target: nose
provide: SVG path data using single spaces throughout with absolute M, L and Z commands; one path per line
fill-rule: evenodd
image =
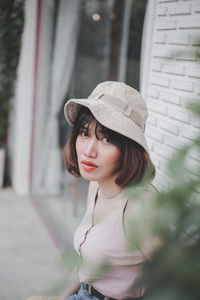
M 96 137 L 93 137 L 89 139 L 88 138 L 87 143 L 84 150 L 84 155 L 87 157 L 91 157 L 96 158 L 97 156 L 97 141 Z

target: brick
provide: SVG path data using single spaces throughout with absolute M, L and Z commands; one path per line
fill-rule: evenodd
M 188 115 L 187 113 L 174 109 L 168 109 L 168 114 L 170 118 L 186 123 L 189 123 L 190 121 L 189 113 Z
M 170 159 L 169 161 L 169 159 L 162 159 L 160 162 L 160 169 L 168 176 L 172 175 L 171 174 L 168 168 L 169 164 Z
M 166 16 L 167 8 L 166 6 L 162 5 L 161 5 L 157 7 L 157 15 L 160 16 Z
M 185 33 L 186 34 L 183 34 L 179 33 L 181 34 L 174 33 L 176 34 L 171 34 L 167 36 L 167 42 L 170 44 L 185 45 L 189 45 L 189 35 Z
M 166 73 L 172 74 L 183 75 L 184 73 L 184 66 L 175 64 L 165 64 L 163 67 L 163 72 Z
M 194 88 L 196 93 L 199 94 L 200 94 L 200 84 L 195 83 L 195 87 Z
M 177 150 L 183 147 L 184 146 L 184 142 L 183 142 L 178 139 L 173 138 L 170 136 L 165 135 L 164 138 L 164 143 L 171 148 L 173 148 L 173 149 Z
M 159 17 L 156 23 L 156 29 L 159 30 L 175 30 L 176 28 L 176 20 L 167 19 L 164 17 Z
M 190 77 L 200 78 L 200 65 L 197 67 L 188 67 L 187 70 L 187 75 Z
M 165 47 L 166 46 L 158 47 L 159 46 L 155 47 L 152 50 L 152 55 L 153 57 L 168 58 L 172 58 L 172 50 Z
M 195 148 L 191 148 L 188 153 L 188 156 L 196 160 L 200 161 L 200 159 L 199 150 L 198 150 Z
M 168 14 L 173 16 L 174 15 L 179 15 L 190 14 L 191 10 L 191 4 L 189 3 L 178 3 L 180 4 L 175 3 L 175 4 L 168 5 Z
M 198 34 L 192 34 L 191 37 L 191 44 L 194 45 L 199 45 L 200 43 L 200 38 Z
M 155 126 L 157 123 L 157 118 L 154 116 L 156 115 L 150 114 L 147 120 L 147 123 Z
M 160 167 L 160 159 L 156 156 L 153 154 L 151 154 L 151 158 L 154 165 L 156 169 L 159 169 Z
M 199 163 L 195 160 L 194 160 L 187 156 L 186 159 L 186 169 L 190 172 L 195 173 L 193 174 L 199 175 Z
M 173 123 L 168 121 L 169 120 L 159 119 L 158 120 L 157 127 L 158 125 L 158 127 L 163 129 L 177 136 L 179 133 L 179 127 Z
M 167 148 L 165 145 L 155 144 L 154 149 L 154 153 L 161 157 L 165 159 L 171 159 L 174 153 L 174 150 L 172 149 Z
M 172 88 L 184 91 L 187 91 L 192 92 L 193 90 L 193 83 L 190 81 L 183 80 L 173 79 L 172 82 Z
M 160 44 L 164 44 L 166 39 L 166 37 L 163 33 L 155 32 L 154 37 L 154 42 Z
M 153 97 L 154 98 L 158 98 L 159 94 L 158 90 L 154 89 L 156 88 L 149 87 L 147 93 L 147 95 Z
M 173 104 L 180 105 L 181 101 L 180 100 L 180 96 L 167 91 L 161 91 L 160 95 L 160 99 L 161 99 Z
M 154 147 L 154 142 L 153 142 L 149 139 L 147 137 L 147 142 L 148 148 L 150 152 L 152 151 L 153 153 Z
M 172 52 L 172 57 L 177 60 L 187 60 L 196 61 L 196 57 L 197 51 L 196 49 L 185 49 L 187 50 L 179 49 L 173 49 Z
M 196 118 L 194 117 L 193 117 L 191 123 L 193 126 L 200 128 L 200 120 L 197 116 Z
M 160 72 L 162 67 L 161 63 L 153 62 L 151 65 L 151 69 L 154 71 Z
M 166 107 L 161 103 L 157 100 L 152 99 L 150 98 L 147 104 L 147 105 L 150 111 L 151 110 L 155 112 L 157 112 L 163 115 L 166 115 Z
M 166 77 L 158 75 L 154 75 L 154 74 L 150 76 L 150 81 L 151 83 L 156 85 L 165 87 L 169 87 L 169 79 Z
M 183 29 L 200 28 L 200 17 L 198 16 L 190 16 L 192 17 L 188 16 L 190 17 L 181 18 L 177 20 L 177 27 Z
M 149 125 L 146 129 L 145 133 L 147 134 L 145 135 L 153 139 L 158 142 L 162 143 L 163 139 L 163 134 L 156 129 L 156 127 L 153 127 Z
M 197 130 L 192 129 L 185 127 L 181 127 L 181 135 L 186 138 L 192 141 L 196 138 L 199 133 L 199 131 Z
M 192 11 L 196 12 L 200 12 L 200 2 L 198 1 L 194 2 L 193 0 L 192 7 Z

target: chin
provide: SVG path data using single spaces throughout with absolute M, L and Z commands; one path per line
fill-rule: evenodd
M 94 177 L 92 176 L 87 176 L 81 175 L 81 176 L 84 180 L 91 181 L 97 181 L 99 180 Z
M 95 176 L 91 174 L 90 175 L 88 171 L 88 173 L 83 170 L 80 170 L 80 174 L 83 179 L 91 181 L 96 181 Z

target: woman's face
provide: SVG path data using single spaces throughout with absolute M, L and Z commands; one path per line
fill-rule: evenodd
M 116 146 L 110 142 L 110 141 L 102 131 L 100 125 L 96 130 L 96 122 L 94 121 L 90 123 L 89 128 L 88 128 L 86 123 L 82 128 L 79 129 L 79 133 L 77 137 L 76 144 L 76 150 L 79 168 L 81 176 L 85 179 L 100 182 L 113 178 L 114 181 L 117 176 L 117 172 L 119 168 L 120 162 L 120 149 Z

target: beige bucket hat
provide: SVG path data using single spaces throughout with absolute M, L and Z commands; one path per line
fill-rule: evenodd
M 87 99 L 71 99 L 64 105 L 64 114 L 69 124 L 73 126 L 77 115 L 81 107 L 84 106 L 88 108 L 99 122 L 106 127 L 127 137 L 135 141 L 143 147 L 148 153 L 148 148 L 144 133 L 147 118 L 148 114 L 146 105 L 140 93 L 135 89 L 122 82 L 110 81 L 99 83 L 97 86 Z

